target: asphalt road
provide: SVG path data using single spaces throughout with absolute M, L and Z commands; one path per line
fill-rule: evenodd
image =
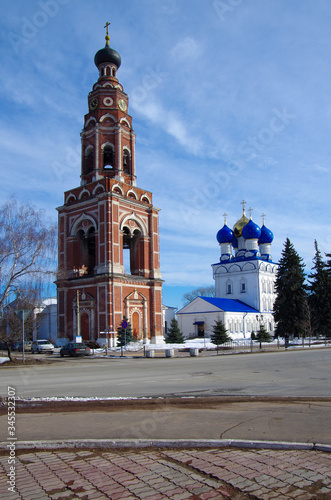
M 107 398 L 112 397 L 191 396 L 227 396 L 324 397 L 331 397 L 331 349 L 316 349 L 307 351 L 287 351 L 250 354 L 176 358 L 76 358 L 57 358 L 50 364 L 39 366 L 28 366 L 21 368 L 0 368 L 0 396 L 7 396 L 8 386 L 15 388 L 17 397 L 66 397 L 70 396 Z

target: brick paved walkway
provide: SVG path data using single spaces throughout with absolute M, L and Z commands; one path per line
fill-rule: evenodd
M 122 500 L 140 499 L 153 500 L 169 499 L 178 500 L 229 499 L 234 500 L 254 498 L 266 500 L 271 499 L 294 499 L 298 500 L 319 499 L 331 499 L 331 455 L 317 451 L 271 450 L 244 450 L 228 449 L 193 450 L 161 449 L 94 451 L 17 451 L 15 467 L 16 471 L 16 493 L 8 492 L 9 454 L 2 453 L 0 457 L 0 500 L 22 500 L 62 499 L 99 500 L 103 499 Z

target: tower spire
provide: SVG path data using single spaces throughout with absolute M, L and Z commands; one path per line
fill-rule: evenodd
M 240 203 L 243 205 L 243 215 L 245 215 L 245 206 L 247 202 L 244 200 Z

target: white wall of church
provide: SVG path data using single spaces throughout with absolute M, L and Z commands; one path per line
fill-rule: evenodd
M 273 305 L 276 297 L 274 287 L 276 277 L 277 265 L 272 263 L 266 263 L 260 260 L 246 262 L 231 262 L 216 264 L 212 265 L 215 282 L 216 297 L 227 298 L 239 300 L 261 312 L 271 312 L 273 309 Z
M 220 320 L 224 322 L 224 313 L 216 311 L 215 312 L 205 313 L 206 314 L 201 313 L 179 314 L 177 316 L 179 327 L 183 334 L 185 338 L 194 338 L 198 337 L 198 325 L 194 323 L 203 322 L 204 324 L 204 328 L 205 336 L 209 338 L 212 332 L 212 327 L 215 323 L 215 321 Z
M 250 340 L 252 332 L 257 332 L 262 324 L 270 334 L 274 335 L 274 322 L 272 314 L 270 313 L 261 314 L 257 315 L 253 313 L 231 312 L 218 311 L 206 313 L 198 312 L 195 312 L 183 314 L 179 313 L 177 316 L 179 327 L 185 338 L 194 338 L 198 337 L 198 327 L 197 323 L 203 322 L 203 325 L 206 338 L 210 338 L 216 321 L 221 320 L 224 324 L 228 334 L 233 340 L 244 339 Z

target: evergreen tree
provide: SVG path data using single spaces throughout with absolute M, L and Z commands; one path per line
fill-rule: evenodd
M 264 325 L 261 325 L 259 330 L 258 331 L 255 339 L 261 342 L 271 342 L 272 338 L 268 331 L 265 329 Z
M 211 342 L 217 346 L 218 346 L 227 342 L 230 342 L 232 339 L 228 336 L 227 331 L 225 327 L 223 322 L 221 320 L 217 320 L 212 328 L 213 332 L 211 336 Z
M 175 318 L 173 318 L 170 326 L 168 329 L 165 339 L 166 343 L 173 344 L 179 343 L 183 343 L 184 342 L 184 338 L 177 321 Z
M 327 265 L 323 260 L 316 240 L 315 241 L 315 255 L 313 261 L 312 273 L 309 276 L 309 289 L 310 293 L 308 302 L 310 309 L 312 327 L 316 335 L 321 335 L 331 337 L 331 276 L 328 270 Z
M 126 329 L 123 328 L 122 325 L 117 328 L 117 346 L 119 347 L 124 346 L 133 341 L 134 341 L 133 333 L 132 330 L 131 325 L 124 316 L 123 321 L 127 321 L 128 325 Z
M 274 305 L 274 318 L 277 324 L 276 333 L 279 336 L 292 335 L 295 337 L 299 337 L 304 334 L 304 326 L 306 314 L 305 300 L 306 296 L 304 265 L 290 240 L 287 237 L 280 261 L 275 286 L 277 296 Z

